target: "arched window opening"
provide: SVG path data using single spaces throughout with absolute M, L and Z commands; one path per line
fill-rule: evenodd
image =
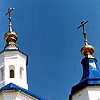
M 10 70 L 10 78 L 14 78 L 14 70 Z
M 20 69 L 20 79 L 22 79 L 23 81 L 23 76 L 24 70 L 21 66 Z
M 9 76 L 10 78 L 14 78 L 15 76 L 15 70 L 14 66 L 11 65 L 9 68 Z
M 4 67 L 0 68 L 0 81 L 3 81 L 4 77 L 4 72 L 3 68 Z

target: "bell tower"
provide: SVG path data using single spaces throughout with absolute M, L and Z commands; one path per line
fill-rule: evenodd
M 26 64 L 27 66 L 28 57 L 27 55 L 20 51 L 18 45 L 17 46 L 16 42 L 18 39 L 18 35 L 13 31 L 12 26 L 12 21 L 11 12 L 15 9 L 13 8 L 8 8 L 8 12 L 4 15 L 8 15 L 9 23 L 9 28 L 8 32 L 4 35 L 4 38 L 6 42 L 6 44 L 3 51 L 0 52 L 0 88 L 1 88 L 6 85 L 10 83 L 13 83 L 23 88 L 28 89 L 27 79 Z
M 34 94 L 28 90 L 27 78 L 26 65 L 27 67 L 28 56 L 21 51 L 19 49 L 18 45 L 16 44 L 18 37 L 18 36 L 12 29 L 12 23 L 11 12 L 15 9 L 13 8 L 8 8 L 8 12 L 5 14 L 10 16 L 8 17 L 9 21 L 9 28 L 8 32 L 4 35 L 4 38 L 6 42 L 6 44 L 3 51 L 0 52 L 0 100 L 48 100 L 38 95 Z
M 97 59 L 92 55 L 94 52 L 94 47 L 88 44 L 88 42 L 86 36 L 87 35 L 85 30 L 84 27 L 84 26 L 88 21 L 85 22 L 84 19 L 81 23 L 81 24 L 78 28 L 82 27 L 83 28 L 84 42 L 85 45 L 81 48 L 81 52 L 83 56 L 84 54 L 84 57 L 81 62 L 83 69 L 83 74 L 81 79 L 79 83 L 72 87 L 71 93 L 69 97 L 69 100 L 100 100 L 100 71 L 98 69 L 97 63 Z

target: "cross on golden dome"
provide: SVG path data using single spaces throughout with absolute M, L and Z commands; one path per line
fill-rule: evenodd
M 85 47 L 84 45 L 81 49 L 81 52 L 85 57 L 90 58 L 95 58 L 91 55 L 94 53 L 94 47 L 90 45 L 88 45 L 86 35 L 87 35 L 85 29 L 85 24 L 89 22 L 87 20 L 85 23 L 84 19 L 81 23 L 81 24 L 78 28 L 78 30 L 81 26 L 83 29 L 84 39 Z
M 11 12 L 15 9 L 13 8 L 8 8 L 8 12 L 4 15 L 9 15 L 9 19 L 8 17 L 9 21 L 9 31 L 5 34 L 4 39 L 5 39 L 7 43 L 5 47 L 5 49 L 12 48 L 18 49 L 18 45 L 17 47 L 16 42 L 18 38 L 18 37 L 16 33 L 12 31 L 12 21 Z

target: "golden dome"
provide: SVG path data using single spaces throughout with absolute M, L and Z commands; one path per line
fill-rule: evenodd
M 91 58 L 95 58 L 91 55 L 94 53 L 94 47 L 90 45 L 85 45 L 85 46 L 81 48 L 81 53 L 86 57 Z
M 8 42 L 14 40 L 15 42 L 18 38 L 18 35 L 14 32 L 7 32 L 4 37 L 4 39 Z
M 6 49 L 10 48 L 13 48 L 18 49 L 18 47 L 16 43 L 16 42 L 18 39 L 18 35 L 14 32 L 12 30 L 12 21 L 11 12 L 15 9 L 13 8 L 8 8 L 8 12 L 4 15 L 9 15 L 9 19 L 8 17 L 9 21 L 9 30 L 4 36 L 4 40 L 6 40 L 7 44 L 6 43 L 5 49 L 8 48 Z
M 17 44 L 16 46 L 16 42 L 18 39 L 18 35 L 14 32 L 8 32 L 4 35 L 4 39 L 5 39 L 7 43 L 5 47 L 5 48 L 9 46 L 14 46 L 18 48 Z
M 81 53 L 86 57 L 91 58 L 95 58 L 91 55 L 94 53 L 94 47 L 90 45 L 88 45 L 87 36 L 86 38 L 87 35 L 85 29 L 85 24 L 89 22 L 87 21 L 82 20 L 81 24 L 78 28 L 78 30 L 81 26 L 83 28 L 84 42 L 85 46 L 81 48 Z

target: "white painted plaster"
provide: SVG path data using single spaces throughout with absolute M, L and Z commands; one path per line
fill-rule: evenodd
M 27 79 L 26 64 L 27 60 L 27 56 L 18 51 L 5 51 L 1 53 L 0 56 L 0 68 L 3 68 L 4 72 L 3 76 L 0 76 L 0 78 L 3 77 L 3 79 L 4 80 L 0 81 L 0 88 L 12 82 L 13 83 L 17 85 L 26 89 L 28 89 Z M 14 68 L 15 72 L 15 78 L 10 78 L 9 66 L 14 66 L 15 70 Z M 20 67 L 22 67 L 24 69 L 23 76 L 25 78 L 21 79 L 20 76 Z
M 39 100 L 34 97 L 27 94 L 26 93 L 14 90 L 6 90 L 0 93 L 0 100 Z
M 96 100 L 100 99 L 100 86 L 87 86 L 87 87 L 79 91 L 73 95 L 71 100 Z

